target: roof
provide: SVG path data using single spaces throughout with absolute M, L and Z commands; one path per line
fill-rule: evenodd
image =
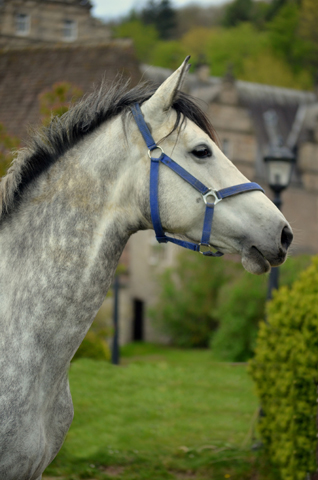
M 40 120 L 39 105 L 39 93 L 51 88 L 55 82 L 66 81 L 76 85 L 82 89 L 84 93 L 89 92 L 104 79 L 112 81 L 119 73 L 126 77 L 131 79 L 133 87 L 140 79 L 140 70 L 130 42 L 122 42 L 115 41 L 93 46 L 71 45 L 46 46 L 7 50 L 0 50 L 0 120 L 10 133 L 24 139 L 29 126 L 38 124 Z
M 299 107 L 306 106 L 310 107 L 317 102 L 317 97 L 313 92 L 309 92 L 237 80 L 233 81 L 238 93 L 238 101 L 240 105 L 247 108 L 252 117 L 256 135 L 259 146 L 262 149 L 268 145 L 269 141 L 263 115 L 267 110 L 272 109 L 276 112 L 278 119 L 278 128 L 284 142 L 286 141 L 294 123 Z M 216 101 L 223 84 L 223 79 L 219 77 L 215 77 L 211 76 L 204 81 L 200 80 L 196 74 L 189 74 L 185 85 L 185 89 L 194 96 L 207 103 Z M 160 83 L 166 79 L 172 72 L 173 70 L 145 65 L 141 65 L 141 69 L 145 78 L 151 81 Z

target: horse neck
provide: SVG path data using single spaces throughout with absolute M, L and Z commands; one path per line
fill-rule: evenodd
M 30 190 L 25 194 L 20 206 L 2 226 L 0 237 L 1 249 L 0 266 L 1 316 L 9 325 L 8 331 L 14 331 L 15 345 L 23 345 L 40 359 L 43 352 L 51 358 L 70 360 L 83 338 L 104 298 L 111 283 L 121 253 L 134 227 L 130 210 L 126 211 L 116 206 L 117 191 L 125 174 L 123 170 L 127 162 L 124 153 L 119 151 L 122 162 L 110 155 L 107 159 L 106 150 L 99 145 L 108 143 L 104 128 L 100 133 L 89 138 L 78 145 L 32 183 Z

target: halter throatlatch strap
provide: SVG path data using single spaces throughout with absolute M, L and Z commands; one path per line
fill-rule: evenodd
M 151 217 L 157 240 L 160 244 L 170 242 L 191 250 L 199 252 L 206 256 L 214 256 L 218 257 L 224 254 L 219 251 L 212 251 L 213 246 L 209 243 L 211 232 L 215 205 L 225 198 L 249 191 L 257 190 L 264 191 L 258 184 L 252 182 L 238 185 L 222 189 L 218 191 L 207 187 L 163 152 L 162 148 L 156 144 L 149 130 L 142 113 L 139 104 L 135 104 L 131 109 L 134 118 L 148 148 L 148 153 L 151 162 L 150 173 L 150 203 Z M 159 169 L 160 163 L 164 164 L 176 173 L 200 193 L 206 206 L 201 241 L 199 244 L 186 241 L 167 236 L 163 230 L 160 218 L 158 196 L 159 174 Z M 161 152 L 160 157 L 153 157 L 151 153 L 158 148 Z

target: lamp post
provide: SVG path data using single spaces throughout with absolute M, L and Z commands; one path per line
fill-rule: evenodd
M 113 316 L 114 333 L 112 349 L 112 357 L 111 355 L 112 364 L 119 365 L 120 360 L 119 341 L 119 289 L 120 287 L 119 276 L 116 272 L 114 279 L 113 288 L 114 293 Z
M 281 210 L 282 203 L 281 198 L 281 192 L 286 189 L 289 185 L 291 178 L 293 167 L 296 161 L 296 158 L 292 151 L 286 147 L 275 146 L 270 150 L 269 154 L 264 157 L 264 161 L 267 166 L 268 183 L 274 194 L 273 203 Z M 273 267 L 270 272 L 268 290 L 267 298 L 269 301 L 272 297 L 272 291 L 278 288 L 279 278 L 279 267 Z

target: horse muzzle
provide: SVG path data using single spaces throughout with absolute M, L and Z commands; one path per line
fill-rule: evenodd
M 242 264 L 245 269 L 251 273 L 256 274 L 261 274 L 269 272 L 272 267 L 276 267 L 284 263 L 287 257 L 287 253 L 293 239 L 293 234 L 289 225 L 284 225 L 281 231 L 280 240 L 276 246 L 269 248 L 268 246 L 251 244 L 250 246 L 244 246 L 242 252 Z

